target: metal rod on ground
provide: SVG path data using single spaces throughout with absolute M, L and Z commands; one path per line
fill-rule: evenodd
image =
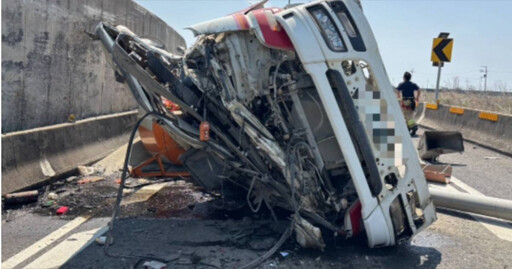
M 436 84 L 435 99 L 436 103 L 438 103 L 439 91 L 440 81 L 441 73 L 441 69 L 443 64 L 442 62 L 438 62 L 438 67 L 437 80 Z
M 429 188 L 430 193 L 436 206 L 468 212 L 502 219 L 512 221 L 512 201 L 498 198 L 468 194 L 441 190 L 434 188 Z

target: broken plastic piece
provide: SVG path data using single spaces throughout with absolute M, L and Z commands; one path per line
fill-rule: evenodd
M 61 206 L 61 207 L 57 209 L 56 214 L 59 215 L 63 215 L 67 213 L 69 209 L 69 207 L 65 206 Z
M 50 201 L 46 201 L 40 206 L 45 207 L 50 207 L 54 205 L 54 201 L 52 200 L 48 200 Z
M 426 178 L 428 181 L 437 182 L 443 183 L 446 184 L 450 183 L 450 179 L 452 172 L 453 168 L 449 165 L 439 165 L 425 164 L 421 164 L 422 168 Z

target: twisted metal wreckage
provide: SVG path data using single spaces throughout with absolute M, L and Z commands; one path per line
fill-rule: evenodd
M 191 26 L 197 40 L 182 56 L 166 52 L 161 44 L 139 37 L 125 27 L 100 23 L 96 30 L 119 81 L 126 82 L 142 109 L 152 113 L 153 120 L 165 130 L 183 152 L 175 162 L 181 162 L 194 180 L 208 191 L 222 193 L 226 197 L 243 196 L 252 210 L 256 212 L 262 207 L 279 207 L 290 212 L 297 242 L 304 247 L 324 249 L 324 236 L 352 237 L 365 230 L 370 247 L 389 246 L 410 238 L 436 220 L 436 215 L 426 182 L 399 106 L 378 51 L 377 44 L 360 6 L 355 0 L 321 1 L 278 8 L 263 8 L 265 1 L 228 16 Z M 163 104 L 169 100 L 180 107 L 181 113 L 173 113 Z

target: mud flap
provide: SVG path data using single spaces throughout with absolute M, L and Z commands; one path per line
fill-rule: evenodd
M 420 140 L 418 146 L 418 151 L 419 155 L 422 160 L 431 161 L 435 161 L 439 155 L 444 154 L 464 151 L 463 138 L 461 133 L 456 131 L 425 131 Z

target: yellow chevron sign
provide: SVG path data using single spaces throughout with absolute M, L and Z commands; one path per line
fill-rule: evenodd
M 453 39 L 449 38 L 434 38 L 433 41 L 432 52 L 431 57 L 431 61 L 439 63 L 440 62 L 449 62 L 451 61 L 453 45 Z

